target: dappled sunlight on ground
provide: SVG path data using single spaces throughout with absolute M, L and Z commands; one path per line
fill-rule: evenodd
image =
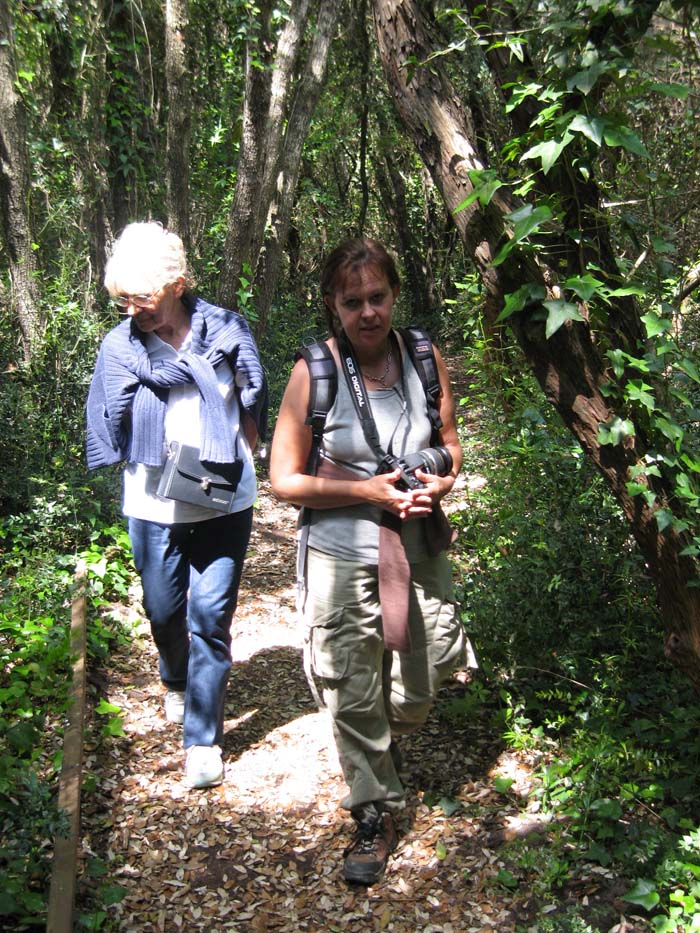
M 86 796 L 83 816 L 84 852 L 97 854 L 106 863 L 109 882 L 125 888 L 125 899 L 110 909 L 109 929 L 148 933 L 162 931 L 321 933 L 341 929 L 350 933 L 510 933 L 526 929 L 536 907 L 528 891 L 512 893 L 497 883 L 501 846 L 516 834 L 543 829 L 527 806 L 528 756 L 507 751 L 494 728 L 490 711 L 478 709 L 468 716 L 453 714 L 468 690 L 469 673 L 463 672 L 443 688 L 436 708 L 423 730 L 402 742 L 409 802 L 399 823 L 400 843 L 382 881 L 370 888 L 350 888 L 342 879 L 343 853 L 353 826 L 338 802 L 346 793 L 326 712 L 317 710 L 305 680 L 294 603 L 296 510 L 277 504 L 264 483 L 233 631 L 233 667 L 226 705 L 225 776 L 220 787 L 193 791 L 184 786 L 181 728 L 164 720 L 156 654 L 145 623 L 138 625 L 132 644 L 117 650 L 104 670 L 91 673 L 95 694 L 123 707 L 125 737 L 88 746 L 87 773 L 95 777 L 96 791 Z M 512 792 L 500 793 L 494 788 L 494 776 L 513 778 Z M 93 882 L 83 878 L 79 895 L 85 902 Z

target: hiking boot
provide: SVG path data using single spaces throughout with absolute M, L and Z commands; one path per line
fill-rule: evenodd
M 345 880 L 351 883 L 370 885 L 379 881 L 386 867 L 389 856 L 397 844 L 397 836 L 392 818 L 388 811 L 380 814 L 372 820 L 364 820 L 358 823 L 357 832 L 353 841 L 345 851 L 344 876 Z
M 221 784 L 223 777 L 222 749 L 218 746 L 208 746 L 192 745 L 186 751 L 185 778 L 187 784 L 193 788 L 202 788 Z
M 184 719 L 185 693 L 182 691 L 168 690 L 165 695 L 164 702 L 164 708 L 166 721 L 178 724 L 182 724 Z

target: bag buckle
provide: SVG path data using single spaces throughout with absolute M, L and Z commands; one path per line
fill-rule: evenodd
M 200 486 L 205 493 L 207 493 L 211 486 L 211 479 L 208 477 L 203 477 L 200 483 Z

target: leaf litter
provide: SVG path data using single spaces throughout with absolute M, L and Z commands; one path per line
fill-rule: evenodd
M 422 731 L 402 741 L 408 804 L 399 824 L 400 842 L 381 882 L 368 888 L 350 888 L 342 879 L 343 851 L 352 834 L 352 820 L 338 805 L 345 792 L 327 713 L 316 708 L 305 680 L 295 609 L 295 510 L 276 501 L 263 477 L 253 533 L 232 630 L 233 668 L 227 695 L 224 743 L 225 778 L 219 787 L 191 791 L 184 785 L 181 728 L 164 720 L 156 653 L 135 592 L 133 605 L 121 609 L 137 621 L 132 644 L 115 650 L 108 667 L 91 673 L 95 694 L 123 708 L 125 737 L 112 739 L 87 738 L 85 771 L 95 779 L 95 791 L 83 796 L 83 867 L 92 855 L 103 861 L 107 872 L 96 881 L 86 869 L 79 881 L 78 910 L 89 912 L 96 886 L 107 884 L 123 888 L 123 900 L 109 907 L 104 929 L 148 933 L 179 931 L 240 931 L 244 933 L 314 933 L 386 931 L 390 933 L 504 933 L 529 930 L 538 908 L 529 890 L 510 891 L 498 884 L 501 847 L 524 833 L 546 833 L 547 826 L 528 799 L 532 763 L 526 753 L 507 750 L 493 725 L 491 711 L 477 709 L 470 718 L 448 715 L 450 702 L 465 695 L 468 674 L 460 672 L 442 688 L 436 707 Z M 515 776 L 511 793 L 497 793 L 492 778 L 505 773 Z

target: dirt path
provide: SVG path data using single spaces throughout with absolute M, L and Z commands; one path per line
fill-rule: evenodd
M 380 885 L 352 890 L 342 881 L 340 865 L 353 823 L 337 805 L 345 790 L 326 715 L 315 708 L 304 677 L 294 610 L 294 509 L 277 504 L 263 480 L 254 534 L 234 628 L 234 669 L 228 693 L 225 749 L 226 775 L 222 787 L 192 792 L 183 785 L 180 728 L 165 721 L 155 653 L 146 626 L 140 623 L 132 645 L 116 652 L 97 684 L 97 694 L 122 707 L 126 737 L 99 744 L 86 763 L 98 782 L 96 792 L 86 798 L 83 821 L 86 850 L 107 861 L 108 879 L 127 890 L 123 901 L 110 909 L 110 929 L 145 931 L 374 931 L 459 933 L 515 930 L 528 914 L 527 903 L 517 902 L 493 881 L 498 871 L 498 846 L 508 825 L 524 819 L 517 792 L 527 790 L 527 769 L 501 748 L 484 715 L 469 722 L 451 715 L 466 691 L 458 676 L 442 690 L 438 707 L 421 733 L 407 741 L 404 749 L 410 793 L 400 844 Z M 518 779 L 508 798 L 496 793 L 489 775 L 495 769 Z M 83 899 L 92 882 L 83 881 Z

